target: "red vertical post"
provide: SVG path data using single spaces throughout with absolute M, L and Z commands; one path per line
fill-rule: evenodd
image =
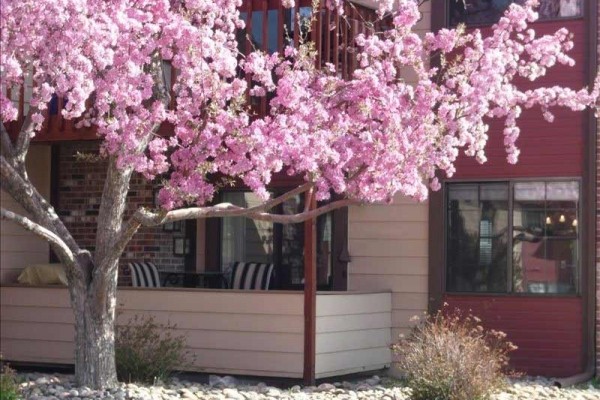
M 304 370 L 303 377 L 305 385 L 315 385 L 316 329 L 316 218 L 312 218 L 304 223 Z M 308 209 L 312 210 L 316 208 L 316 202 L 312 190 L 306 193 L 305 201 L 309 205 Z

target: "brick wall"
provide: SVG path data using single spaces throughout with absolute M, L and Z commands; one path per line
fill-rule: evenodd
M 106 161 L 101 160 L 96 162 L 84 161 L 77 157 L 77 153 L 98 154 L 98 144 L 91 142 L 61 143 L 59 154 L 59 167 L 57 210 L 79 244 L 84 248 L 93 250 L 95 245 L 95 232 L 100 200 L 106 172 Z M 184 267 L 184 256 L 173 256 L 173 237 L 183 237 L 184 233 L 183 227 L 179 232 L 165 232 L 162 227 L 140 229 L 126 249 L 121 259 L 119 275 L 119 283 L 125 285 L 130 284 L 130 276 L 126 264 L 131 261 L 152 260 L 161 271 L 182 271 Z M 139 175 L 133 175 L 128 200 L 127 216 L 131 214 L 138 206 L 153 206 L 153 187 L 149 184 Z

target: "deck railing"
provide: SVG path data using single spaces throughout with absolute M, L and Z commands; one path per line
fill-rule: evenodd
M 243 18 L 246 22 L 246 28 L 240 32 L 238 38 L 241 52 L 247 54 L 254 48 L 270 52 L 282 52 L 285 46 L 291 44 L 298 45 L 303 37 L 314 42 L 317 50 L 317 64 L 320 66 L 330 62 L 342 77 L 347 78 L 356 67 L 356 59 L 353 41 L 358 34 L 374 28 L 375 11 L 352 3 L 347 5 L 343 17 L 321 5 L 309 33 L 307 29 L 303 29 L 298 22 L 299 18 L 306 18 L 314 11 L 310 0 L 299 0 L 293 9 L 285 9 L 279 0 L 245 0 L 240 10 Z M 44 142 L 74 140 L 93 140 L 97 138 L 94 128 L 76 128 L 77 121 L 64 119 L 62 113 L 67 100 L 54 96 L 45 112 L 45 121 L 41 131 L 33 140 Z M 6 126 L 12 137 L 16 136 L 28 111 L 32 90 L 32 83 L 30 79 L 23 86 L 9 89 L 7 93 L 18 109 L 18 119 Z M 268 111 L 268 97 L 257 97 L 251 99 L 252 110 L 257 116 L 265 115 Z M 171 133 L 171 127 L 161 127 L 160 133 L 167 135 Z M 172 71 L 168 80 L 172 84 L 175 80 L 176 71 Z M 173 100 L 170 107 L 177 107 Z

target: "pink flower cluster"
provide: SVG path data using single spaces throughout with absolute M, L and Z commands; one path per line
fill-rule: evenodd
M 159 196 L 165 209 L 209 202 L 217 190 L 218 176 L 240 179 L 264 199 L 273 174 L 284 170 L 316 184 L 320 200 L 335 192 L 365 202 L 391 201 L 396 192 L 424 200 L 430 187 L 437 188 L 436 174 L 441 171 L 451 177 L 460 149 L 484 163 L 489 117 L 504 120 L 504 140 L 509 162 L 517 162 L 519 151 L 516 144 L 520 132 L 517 123 L 522 109 L 539 105 L 548 119 L 552 119 L 551 107 L 560 106 L 578 110 L 597 104 L 599 81 L 591 91 L 553 87 L 522 91 L 513 81 L 520 76 L 534 81 L 555 64 L 573 65 L 567 53 L 573 46 L 567 31 L 561 29 L 553 35 L 539 37 L 527 24 L 537 19 L 531 0 L 525 6 L 511 5 L 488 37 L 458 29 L 446 29 L 420 37 L 414 29 L 421 16 L 415 0 L 381 0 L 379 14 L 391 13 L 392 29 L 382 33 L 356 36 L 358 68 L 344 81 L 332 65 L 319 69 L 307 44 L 270 55 L 256 51 L 243 58 L 238 52 L 236 32 L 245 25 L 238 12 L 242 0 L 1 0 L 1 73 L 0 114 L 4 123 L 17 117 L 13 103 L 6 97 L 6 89 L 23 83 L 25 74 L 32 74 L 35 86 L 31 103 L 43 111 L 53 94 L 67 99 L 63 116 L 96 126 L 106 154 L 116 158 L 121 168 L 133 168 L 150 179 L 159 178 L 164 186 Z M 247 94 L 270 97 L 270 112 L 261 118 L 252 114 Z M 157 126 L 173 126 L 173 136 L 158 136 Z M 327 0 L 327 7 L 343 12 L 343 0 Z M 429 65 L 430 58 L 440 55 L 445 62 L 435 67 Z M 402 78 L 408 70 L 417 79 L 411 83 Z M 42 114 L 33 117 L 41 127 Z M 292 7 L 294 0 L 285 0 L 283 5 Z M 168 93 L 176 107 L 170 107 Z

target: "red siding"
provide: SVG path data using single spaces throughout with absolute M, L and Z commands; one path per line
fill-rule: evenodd
M 471 296 L 446 294 L 445 299 L 451 309 L 458 308 L 466 312 L 471 309 L 472 314 L 482 319 L 485 327 L 506 332 L 509 340 L 519 347 L 511 356 L 512 366 L 518 371 L 533 375 L 560 377 L 570 376 L 583 371 L 583 335 L 582 326 L 583 320 L 582 299 L 578 297 L 556 297 L 550 298 L 503 296 Z
M 454 178 L 493 178 L 581 176 L 584 156 L 585 114 L 560 108 L 554 109 L 555 119 L 553 123 L 545 122 L 538 107 L 524 111 L 519 121 L 521 135 L 518 143 L 521 153 L 518 165 L 507 164 L 502 135 L 502 124 L 494 120 L 490 125 L 490 139 L 486 150 L 488 162 L 480 166 L 473 158 L 462 156 L 456 161 L 457 173 Z M 578 89 L 586 86 L 586 57 L 587 39 L 584 20 L 580 19 L 567 21 L 537 23 L 534 28 L 539 35 L 552 33 L 561 27 L 565 27 L 574 34 L 575 47 L 570 54 L 576 61 L 575 67 L 558 66 L 550 70 L 547 76 L 534 83 L 522 81 L 519 86 L 524 89 L 546 86 L 560 85 Z

